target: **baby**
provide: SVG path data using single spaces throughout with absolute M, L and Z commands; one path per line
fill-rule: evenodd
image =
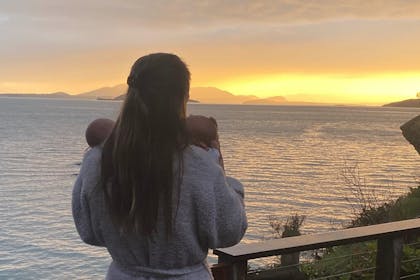
M 186 127 L 189 139 L 189 143 L 203 148 L 208 152 L 212 159 L 223 167 L 223 163 L 219 149 L 218 133 L 216 120 L 212 117 L 207 117 L 199 115 L 190 115 L 186 120 Z M 85 133 L 86 141 L 91 148 L 98 145 L 102 144 L 112 131 L 115 124 L 115 122 L 109 119 L 100 118 L 91 122 L 88 126 Z
M 110 135 L 115 124 L 113 120 L 102 118 L 93 121 L 89 124 L 86 130 L 85 135 L 86 140 L 89 146 L 92 148 L 95 146 L 99 145 Z
M 212 159 L 219 163 L 223 168 L 223 162 L 219 151 L 220 149 L 218 133 L 218 128 L 216 120 L 212 117 L 207 117 L 199 115 L 190 115 L 186 120 L 186 127 L 189 138 L 189 143 L 193 145 L 199 146 L 203 148 L 208 152 Z

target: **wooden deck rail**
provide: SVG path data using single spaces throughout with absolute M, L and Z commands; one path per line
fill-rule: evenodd
M 219 264 L 230 265 L 228 280 L 246 279 L 247 269 L 247 260 L 252 259 L 280 255 L 335 246 L 374 240 L 378 242 L 375 277 L 376 280 L 394 280 L 399 279 L 403 239 L 407 234 L 420 232 L 420 218 L 369 226 L 347 229 L 330 232 L 278 239 L 271 240 L 258 243 L 248 244 L 240 244 L 232 247 L 221 249 L 216 249 L 212 252 L 217 255 Z

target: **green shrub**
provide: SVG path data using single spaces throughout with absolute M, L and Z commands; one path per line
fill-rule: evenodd
M 362 243 L 334 247 L 324 250 L 320 257 L 307 264 L 302 265 L 302 271 L 306 273 L 309 278 L 314 278 L 326 276 L 330 276 L 352 271 L 362 271 L 357 273 L 348 274 L 331 278 L 337 280 L 374 279 L 374 270 L 363 271 L 363 270 L 374 267 L 376 262 L 376 242 L 364 242 Z M 415 188 L 411 188 L 408 193 L 393 201 L 386 202 L 381 205 L 363 208 L 357 217 L 351 221 L 348 227 L 356 227 L 407 219 L 415 218 L 420 216 L 420 186 Z M 403 249 L 401 272 L 401 276 L 417 273 L 420 271 L 420 249 L 415 246 L 409 246 L 405 245 Z M 411 237 L 410 242 L 417 243 L 420 239 L 416 237 Z
M 367 185 L 365 180 L 361 177 L 357 165 L 349 167 L 347 165 L 340 174 L 345 186 L 349 188 L 353 198 L 347 200 L 352 202 L 354 217 L 346 227 L 348 228 L 365 226 L 420 217 L 420 186 L 415 188 L 411 188 L 408 193 L 394 200 L 389 199 L 379 200 L 372 187 Z M 374 279 L 374 275 L 376 262 L 376 241 L 371 241 L 324 249 L 316 251 L 313 259 L 309 262 L 301 264 L 301 271 L 305 273 L 310 279 L 331 276 L 327 279 L 340 280 L 367 280 Z M 270 216 L 270 225 L 273 231 L 275 238 L 278 238 L 301 235 L 300 229 L 305 218 L 296 214 L 288 218 L 285 222 Z M 416 245 L 409 246 L 405 245 L 403 249 L 401 272 L 401 276 L 414 274 L 420 272 L 420 246 Z M 406 242 L 417 244 L 420 238 L 416 235 L 407 237 Z M 279 267 L 280 263 L 276 263 L 271 267 Z

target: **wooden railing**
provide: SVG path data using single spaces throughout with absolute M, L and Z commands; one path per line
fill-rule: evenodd
M 403 240 L 406 235 L 420 232 L 420 219 L 411 219 L 402 221 L 341 230 L 330 232 L 277 239 L 251 244 L 240 244 L 229 248 L 217 249 L 213 251 L 218 257 L 218 265 L 213 266 L 213 272 L 216 280 L 223 279 L 241 280 L 246 279 L 247 271 L 247 261 L 251 259 L 281 255 L 342 245 L 366 241 L 377 240 L 377 249 L 375 275 L 375 280 L 394 280 L 399 279 Z

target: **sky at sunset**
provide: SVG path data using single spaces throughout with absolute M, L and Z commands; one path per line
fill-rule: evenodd
M 192 86 L 213 86 L 237 94 L 263 97 L 274 96 L 285 96 L 290 100 L 302 100 L 316 102 L 333 102 L 359 104 L 378 104 L 412 98 L 420 91 L 420 1 L 398 0 L 347 1 L 339 0 L 299 1 L 285 0 L 199 1 L 175 0 L 171 1 L 119 0 L 62 1 L 50 0 L 0 1 L 0 92 L 46 92 L 63 91 L 76 94 L 104 86 L 111 86 L 123 83 L 134 60 L 144 54 L 161 51 L 176 53 L 186 61 L 192 73 Z

